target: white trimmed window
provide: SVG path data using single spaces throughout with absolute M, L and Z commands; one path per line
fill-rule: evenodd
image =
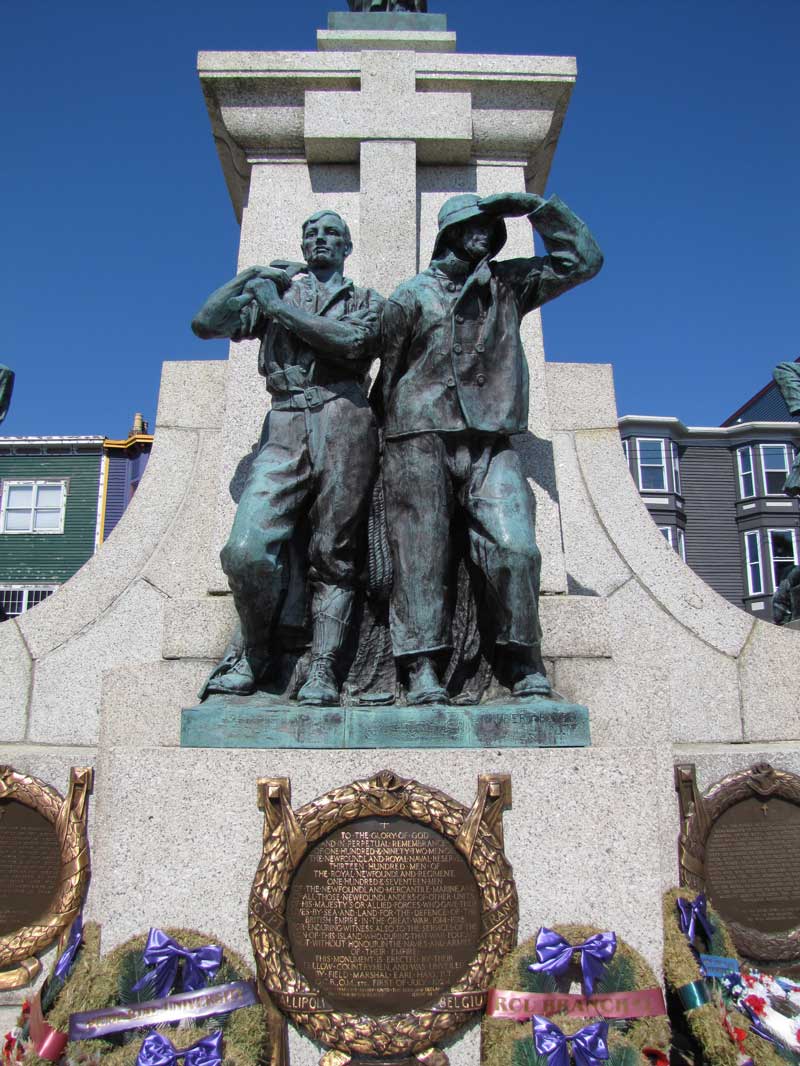
M 624 456 L 625 456 L 626 464 L 629 464 L 629 444 L 628 439 L 622 439 L 622 445 Z
M 676 529 L 677 537 L 677 551 L 684 563 L 686 561 L 686 552 L 685 535 L 684 530 L 679 527 Z
M 658 526 L 659 531 L 671 547 L 673 546 L 673 531 L 671 527 L 667 526 Z
M 773 581 L 773 587 L 775 590 L 791 568 L 798 564 L 797 547 L 797 531 L 793 529 L 769 529 L 767 533 L 769 547 L 770 563 Z
M 639 486 L 642 491 L 667 491 L 665 451 L 664 440 L 655 438 L 637 438 Z
M 765 495 L 783 495 L 783 487 L 789 471 L 788 447 L 784 444 L 762 444 L 760 448 L 762 461 Z
M 754 497 L 755 495 L 755 484 L 753 468 L 753 457 L 752 448 L 748 446 L 737 449 L 737 462 L 738 466 L 740 498 L 744 499 Z
M 749 595 L 760 595 L 764 593 L 763 570 L 759 531 L 755 530 L 744 533 L 745 554 Z
M 60 586 L 56 585 L 45 585 L 27 586 L 12 584 L 0 585 L 0 620 L 5 620 L 19 615 L 41 602 L 52 594 Z
M 63 534 L 66 497 L 66 481 L 3 481 L 2 502 L 0 509 L 0 534 Z
M 677 445 L 671 441 L 672 468 L 673 478 L 673 491 L 677 494 L 682 494 L 680 471 L 679 454 Z

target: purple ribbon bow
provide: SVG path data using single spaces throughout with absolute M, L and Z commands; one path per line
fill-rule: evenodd
M 83 929 L 82 914 L 78 913 L 71 927 L 66 945 L 56 964 L 53 975 L 60 980 L 65 980 L 74 960 L 82 940 Z
M 679 922 L 681 930 L 687 937 L 693 945 L 696 936 L 698 922 L 702 928 L 705 938 L 709 944 L 715 928 L 708 918 L 707 911 L 707 903 L 705 893 L 700 893 L 693 902 L 681 897 L 677 898 L 677 906 L 679 914 Z
M 136 1060 L 136 1066 L 173 1066 L 179 1059 L 183 1058 L 185 1066 L 221 1066 L 222 1058 L 222 1030 L 218 1030 L 203 1038 L 189 1048 L 181 1050 L 176 1049 L 170 1040 L 157 1031 L 149 1034 L 143 1041 Z
M 548 1066 L 569 1066 L 570 1058 L 568 1045 L 572 1043 L 572 1053 L 576 1066 L 595 1066 L 610 1057 L 607 1045 L 608 1023 L 601 1021 L 585 1027 L 568 1038 L 554 1023 L 543 1017 L 534 1015 L 532 1021 L 534 1046 L 538 1055 L 547 1057 Z
M 527 966 L 532 973 L 542 972 L 549 973 L 556 977 L 564 973 L 569 966 L 574 951 L 580 952 L 584 987 L 586 995 L 593 995 L 595 981 L 603 974 L 606 963 L 615 955 L 617 944 L 615 932 L 608 932 L 594 935 L 582 944 L 570 945 L 562 936 L 543 926 L 537 935 L 536 950 L 538 962 Z
M 154 968 L 140 979 L 133 987 L 133 991 L 140 991 L 152 978 L 154 982 L 153 998 L 161 998 L 173 991 L 181 959 L 184 963 L 181 984 L 183 992 L 197 991 L 205 987 L 209 980 L 213 979 L 221 964 L 223 953 L 221 948 L 215 945 L 207 945 L 198 949 L 188 950 L 157 928 L 151 928 L 143 955 L 144 964 Z

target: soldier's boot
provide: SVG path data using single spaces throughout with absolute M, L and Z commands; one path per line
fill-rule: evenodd
M 298 694 L 298 702 L 305 705 L 328 706 L 339 704 L 340 682 L 337 671 L 339 657 L 348 637 L 353 608 L 354 594 L 352 590 L 319 583 L 315 586 L 312 604 L 312 658 L 307 679 Z
M 445 689 L 439 680 L 432 657 L 425 655 L 419 655 L 408 661 L 408 687 L 406 695 L 407 702 L 411 705 L 422 705 L 449 702 Z
M 546 676 L 538 647 L 529 649 L 515 646 L 509 657 L 512 696 L 519 698 L 537 696 L 548 697 L 552 695 L 552 688 Z
M 255 652 L 245 649 L 239 659 L 229 668 L 217 674 L 213 674 L 206 685 L 206 694 L 239 695 L 250 695 L 256 691 L 258 682 L 268 663 L 268 658 Z

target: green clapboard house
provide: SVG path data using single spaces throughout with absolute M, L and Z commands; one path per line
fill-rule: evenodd
M 38 437 L 0 437 L 0 622 L 35 606 L 68 580 L 97 550 L 114 529 L 138 485 L 149 457 L 153 438 L 147 432 L 146 425 L 138 415 L 126 440 L 113 440 L 100 436 Z

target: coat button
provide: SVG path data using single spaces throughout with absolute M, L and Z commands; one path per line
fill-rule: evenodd
M 458 323 L 463 323 L 464 321 L 464 316 L 458 313 L 455 317 L 455 321 Z
M 447 382 L 447 387 L 452 389 L 456 387 L 456 383 L 454 378 L 450 378 Z
M 461 345 L 456 343 L 453 347 L 453 352 L 456 354 L 461 354 L 462 350 L 463 350 Z
M 453 282 L 449 282 L 447 285 L 447 290 L 452 293 L 456 292 L 457 287 Z
M 485 345 L 481 343 L 481 344 L 476 345 L 476 352 L 481 353 L 485 352 Z
M 476 378 L 477 386 L 481 386 L 485 385 L 486 379 L 485 375 L 479 374 Z

